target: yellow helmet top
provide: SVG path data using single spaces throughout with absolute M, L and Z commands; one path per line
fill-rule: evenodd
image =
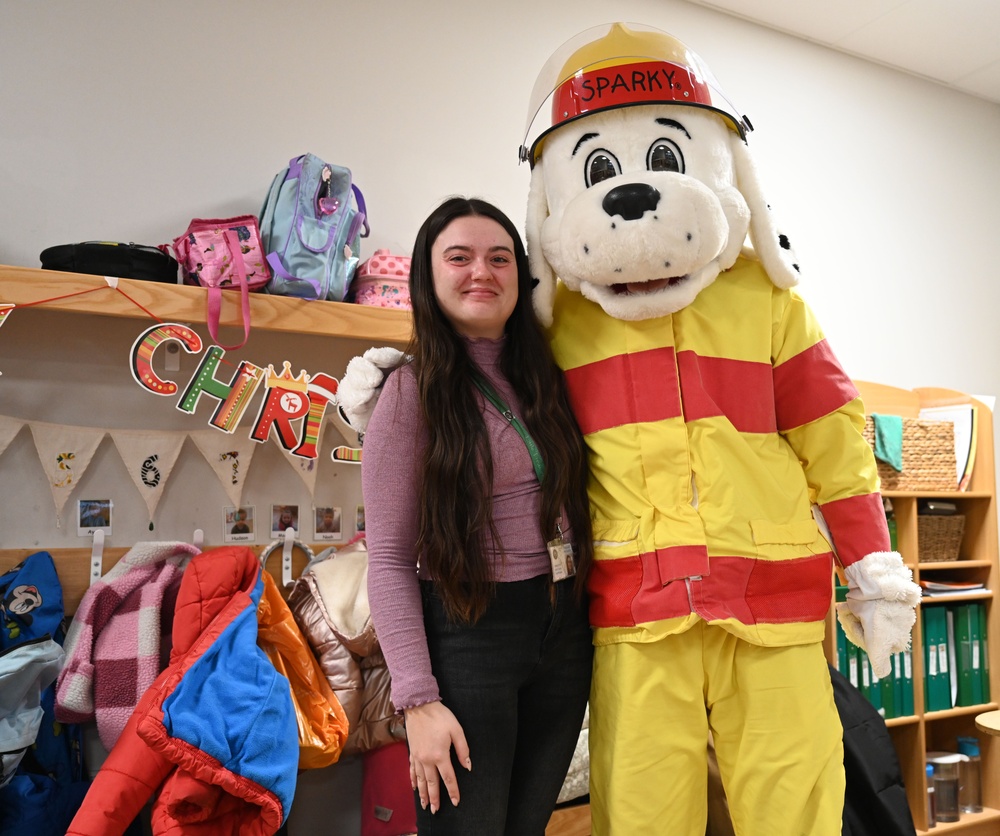
M 533 164 L 540 154 L 544 137 L 557 127 L 590 113 L 641 104 L 679 104 L 709 108 L 719 113 L 743 139 L 752 127 L 725 96 L 706 64 L 679 40 L 662 31 L 634 24 L 615 23 L 589 29 L 569 41 L 557 50 L 542 69 L 534 86 L 520 159 Z

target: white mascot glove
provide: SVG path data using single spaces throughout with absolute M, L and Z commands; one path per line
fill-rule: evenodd
M 370 419 L 386 376 L 386 370 L 394 368 L 400 364 L 404 356 L 402 352 L 392 347 L 369 348 L 363 355 L 352 358 L 348 364 L 344 374 L 338 385 L 337 396 L 338 407 L 345 421 L 356 431 L 363 434 Z
M 846 602 L 837 604 L 837 615 L 848 639 L 866 651 L 876 677 L 885 678 L 891 671 L 891 655 L 909 648 L 911 629 L 915 621 L 915 608 L 921 597 L 920 587 L 912 581 L 912 571 L 903 564 L 901 556 L 895 552 L 874 552 L 844 569 L 849 589 Z

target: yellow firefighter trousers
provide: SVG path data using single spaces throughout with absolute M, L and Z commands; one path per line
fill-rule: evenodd
M 699 621 L 691 630 L 649 643 L 620 643 L 596 647 L 590 718 L 591 802 L 594 836 L 706 836 L 706 751 L 709 729 L 712 733 L 736 836 L 840 836 L 845 787 L 841 722 L 834 701 L 828 667 L 821 644 L 766 648 L 740 640 L 721 628 Z

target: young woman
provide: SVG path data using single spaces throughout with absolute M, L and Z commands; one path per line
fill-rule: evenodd
M 568 404 L 565 385 L 531 307 L 528 259 L 516 228 L 498 208 L 477 199 L 450 198 L 427 218 L 415 239 L 410 280 L 415 336 L 407 352 L 413 359 L 388 376 L 365 435 L 362 471 L 369 554 L 369 595 L 373 622 L 391 674 L 393 704 L 404 713 L 420 835 L 543 836 L 578 738 L 589 691 L 593 647 L 582 586 L 592 556 L 585 447 Z

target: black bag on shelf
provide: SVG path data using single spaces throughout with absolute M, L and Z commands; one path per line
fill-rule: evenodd
M 131 243 L 88 241 L 79 243 L 51 246 L 40 253 L 41 268 L 45 269 L 161 282 L 178 283 L 178 262 L 172 256 L 156 247 Z

